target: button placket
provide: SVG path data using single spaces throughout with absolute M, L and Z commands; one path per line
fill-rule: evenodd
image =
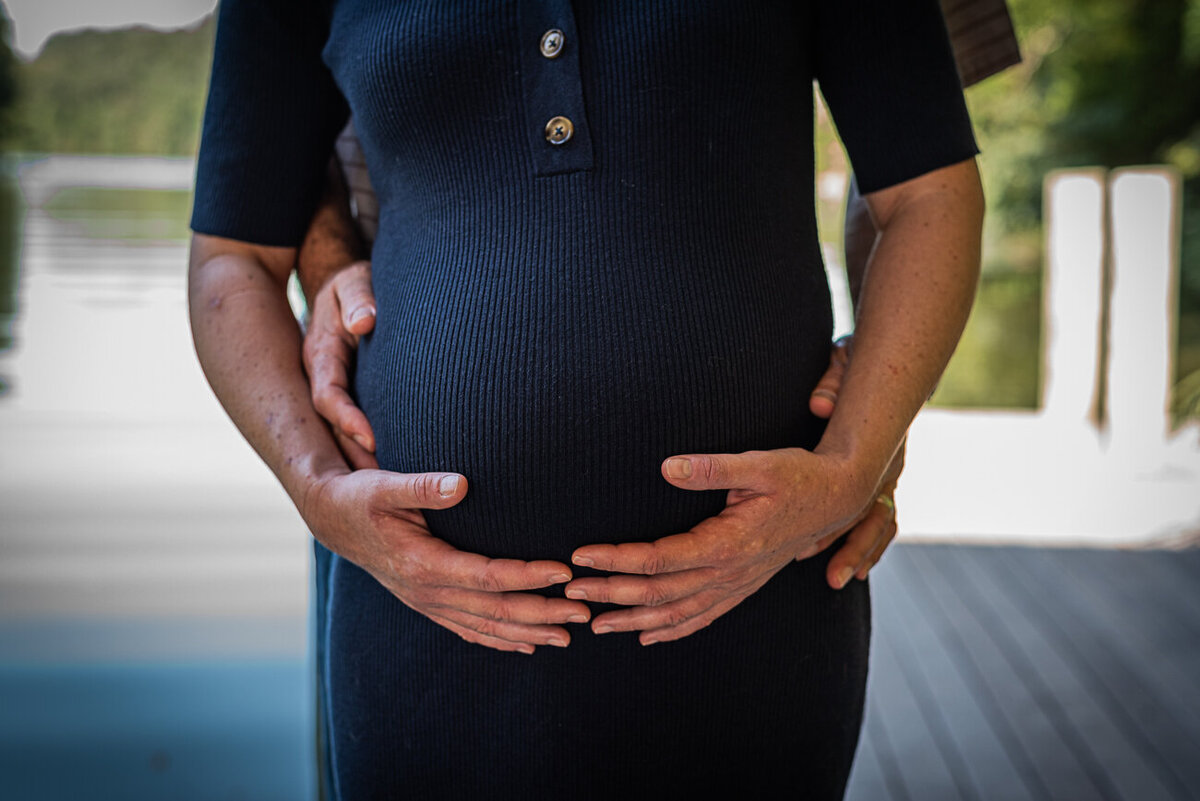
M 545 127 L 545 138 L 551 145 L 562 145 L 569 141 L 573 134 L 573 124 L 570 119 L 562 116 L 555 116 L 548 121 Z M 563 31 L 553 28 L 543 34 L 539 46 L 541 54 L 548 59 L 555 59 L 561 54 L 564 41 Z
M 584 106 L 579 66 L 578 39 L 570 0 L 523 0 L 520 7 L 521 18 L 519 27 L 523 94 L 525 103 L 526 124 L 536 174 L 544 176 L 591 169 L 593 154 Z

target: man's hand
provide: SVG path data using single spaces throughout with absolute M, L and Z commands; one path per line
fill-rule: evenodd
M 420 509 L 452 507 L 466 497 L 466 478 L 454 473 L 402 474 L 373 470 L 336 473 L 313 483 L 303 498 L 301 513 L 316 537 L 333 550 L 363 568 L 400 601 L 470 642 L 504 651 L 532 653 L 537 645 L 567 646 L 571 637 L 562 624 L 587 622 L 591 614 L 586 604 L 561 598 L 547 598 L 527 591 L 570 581 L 571 569 L 561 562 L 496 559 L 461 551 L 430 534 Z
M 905 447 L 902 443 L 887 471 L 880 493 L 864 518 L 856 523 L 845 535 L 843 544 L 830 560 L 827 569 L 827 582 L 835 589 L 841 589 L 853 578 L 864 580 L 870 570 L 879 560 L 896 535 L 897 527 L 894 497 L 897 481 L 904 467 Z M 852 337 L 847 336 L 835 341 L 831 354 L 830 365 L 810 397 L 810 409 L 814 415 L 827 420 L 832 415 L 845 371 L 851 357 Z M 843 537 L 840 532 L 825 537 L 819 544 L 818 552 L 826 549 Z
M 832 456 L 793 448 L 736 454 L 675 456 L 663 461 L 662 476 L 673 485 L 688 490 L 728 489 L 726 507 L 719 515 L 706 519 L 689 531 L 651 542 L 585 546 L 576 550 L 571 559 L 576 564 L 613 572 L 618 575 L 575 579 L 564 589 L 568 598 L 619 604 L 633 608 L 602 613 L 591 626 L 598 635 L 612 631 L 639 631 L 642 645 L 681 638 L 701 629 L 748 597 L 791 560 L 808 558 L 819 551 L 823 540 L 846 530 L 873 501 L 879 477 Z
M 360 260 L 336 272 L 315 295 L 303 346 L 303 362 L 309 378 L 312 401 L 316 410 L 330 425 L 338 443 L 350 464 L 357 469 L 377 469 L 374 434 L 365 415 L 355 404 L 349 393 L 351 367 L 359 338 L 374 329 L 376 310 L 370 280 L 370 263 Z

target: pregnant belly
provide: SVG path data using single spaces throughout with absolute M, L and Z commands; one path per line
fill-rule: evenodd
M 459 506 L 425 515 L 434 534 L 463 549 L 498 557 L 567 559 L 574 547 L 595 542 L 643 541 L 682 531 L 723 508 L 724 492 L 686 492 L 667 485 L 659 471 L 662 459 L 678 452 L 724 452 L 814 445 L 822 427 L 807 411 L 807 396 L 828 361 L 830 316 L 824 280 L 790 270 L 732 282 L 716 274 L 656 275 L 636 283 L 593 272 L 585 279 L 555 270 L 495 271 L 466 267 L 454 271 L 410 269 L 375 277 L 380 310 L 376 332 L 360 347 L 357 375 L 358 397 L 376 432 L 381 468 L 407 472 L 450 469 L 468 476 L 469 494 Z

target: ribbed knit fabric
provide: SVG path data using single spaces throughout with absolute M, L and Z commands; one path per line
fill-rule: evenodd
M 822 427 L 807 411 L 807 395 L 828 361 L 831 314 L 815 229 L 812 158 L 812 80 L 819 78 L 866 192 L 972 156 L 974 145 L 935 0 L 841 2 L 544 2 L 339 0 L 330 13 L 290 0 L 223 1 L 193 222 L 195 230 L 270 244 L 298 243 L 324 166 L 349 100 L 379 199 L 379 232 L 372 256 L 379 322 L 359 350 L 357 396 L 375 429 L 381 466 L 399 471 L 458 470 L 470 478 L 469 497 L 453 509 L 426 514 L 432 532 L 458 547 L 493 556 L 568 560 L 573 548 L 595 542 L 648 540 L 685 530 L 723 508 L 723 493 L 686 493 L 663 482 L 658 465 L 668 454 L 814 446 Z M 681 641 L 642 648 L 633 635 L 595 636 L 576 626 L 571 646 L 524 657 L 470 645 L 401 604 L 356 566 L 335 558 L 329 581 L 327 669 L 334 769 L 341 798 L 667 798 L 728 793 L 822 799 L 842 796 L 861 722 L 870 622 L 866 584 L 831 592 L 823 580 L 828 554 L 787 568 L 713 626 Z M 549 117 L 578 109 L 573 140 L 557 146 L 538 139 Z M 543 58 L 527 31 L 568 31 L 561 57 Z M 321 59 L 319 40 L 332 78 L 314 78 Z

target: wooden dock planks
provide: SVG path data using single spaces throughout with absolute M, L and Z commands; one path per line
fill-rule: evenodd
M 938 545 L 897 545 L 871 575 L 875 618 L 867 716 L 860 750 L 847 795 L 851 801 L 1076 799 L 1080 800 L 1194 801 L 1200 792 L 1200 552 L 1008 548 Z

